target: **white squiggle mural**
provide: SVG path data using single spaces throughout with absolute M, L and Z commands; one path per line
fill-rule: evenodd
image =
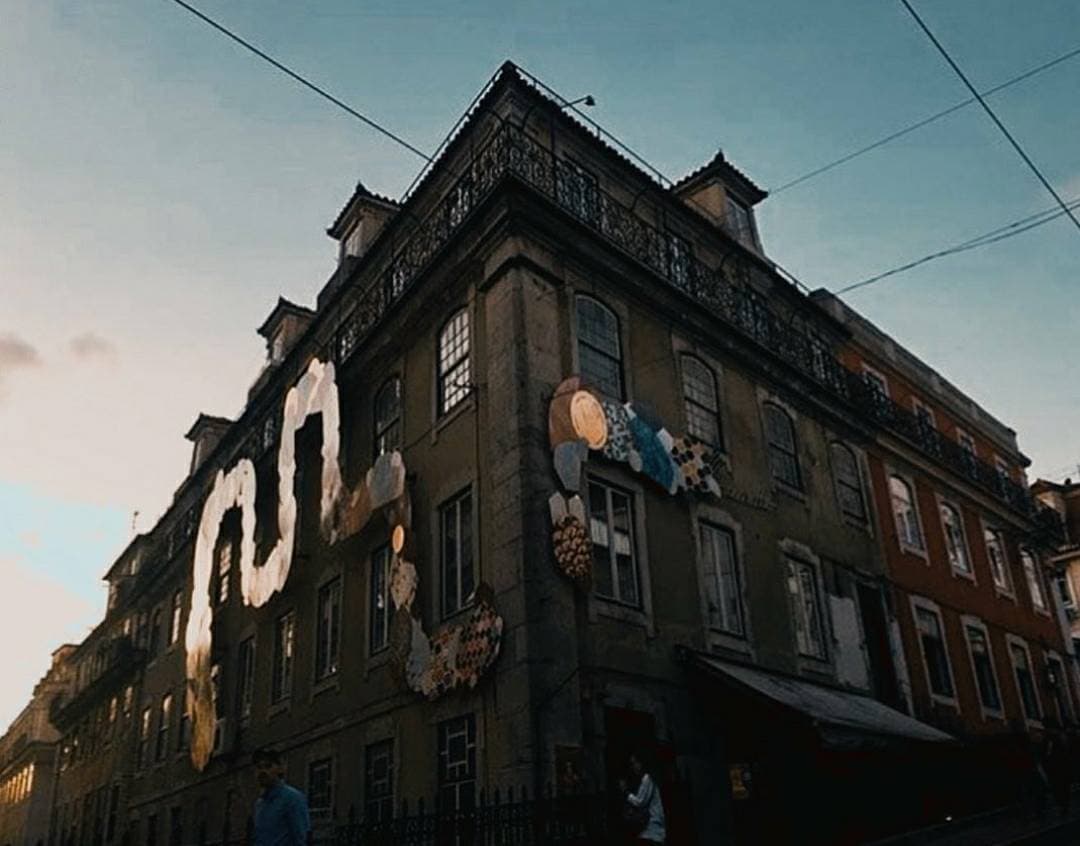
M 264 605 L 275 592 L 282 590 L 287 580 L 294 550 L 297 507 L 294 491 L 296 465 L 295 448 L 296 434 L 310 415 L 322 413 L 322 473 L 320 519 L 323 534 L 333 542 L 337 539 L 336 515 L 343 488 L 339 459 L 340 438 L 338 393 L 333 363 L 315 359 L 294 387 L 290 389 L 285 399 L 278 455 L 278 540 L 265 562 L 256 567 L 253 545 L 251 555 L 240 557 L 241 591 L 245 604 L 257 607 Z
M 296 434 L 310 415 L 322 414 L 322 461 L 320 529 L 330 544 L 361 531 L 374 512 L 381 510 L 390 525 L 395 552 L 390 585 L 395 607 L 408 618 L 408 643 L 402 644 L 403 669 L 410 687 L 432 699 L 460 685 L 474 686 L 499 653 L 503 622 L 494 609 L 492 590 L 482 583 L 476 590 L 473 612 L 466 624 L 444 627 L 429 640 L 419 620 L 411 616 L 418 580 L 416 567 L 404 558 L 411 519 L 411 503 L 406 483 L 406 468 L 399 452 L 381 455 L 354 490 L 345 492 L 339 460 L 340 437 L 339 400 L 333 364 L 315 359 L 287 394 L 284 401 L 278 453 L 278 539 L 263 565 L 255 561 L 255 522 L 256 474 L 252 461 L 243 458 L 226 473 L 220 470 L 201 514 L 193 565 L 193 587 L 186 637 L 187 710 L 192 724 L 191 760 L 198 771 L 204 769 L 212 754 L 216 719 L 211 667 L 213 609 L 209 597 L 214 571 L 213 554 L 225 512 L 238 505 L 243 513 L 240 555 L 241 591 L 245 605 L 259 607 L 284 588 L 291 569 L 298 507 L 293 490 L 296 470 Z
M 214 724 L 216 716 L 213 686 L 211 681 L 212 611 L 210 590 L 214 571 L 214 553 L 224 513 L 235 506 L 241 507 L 241 558 L 254 559 L 256 477 L 253 462 L 242 458 L 227 474 L 219 470 L 215 478 L 214 485 L 204 505 L 196 539 L 193 563 L 193 585 L 189 615 L 185 635 L 187 690 L 187 706 L 192 725 L 191 756 L 195 767 L 201 770 L 209 759 L 213 745 Z

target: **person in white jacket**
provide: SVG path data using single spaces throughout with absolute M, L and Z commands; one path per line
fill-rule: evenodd
M 629 768 L 632 779 L 638 782 L 636 791 L 626 793 L 626 801 L 632 805 L 647 809 L 648 813 L 648 821 L 637 837 L 638 842 L 652 846 L 664 843 L 666 835 L 664 811 L 659 790 L 650 774 L 646 771 L 640 756 L 632 753 L 629 759 Z

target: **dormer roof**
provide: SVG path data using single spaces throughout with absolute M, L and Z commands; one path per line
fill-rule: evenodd
M 193 442 L 197 442 L 204 433 L 209 430 L 214 431 L 225 429 L 232 425 L 234 421 L 223 417 L 210 415 L 204 413 L 200 413 L 196 420 L 185 435 L 185 438 Z
M 739 197 L 754 205 L 768 197 L 768 192 L 761 188 L 741 171 L 726 160 L 721 148 L 717 152 L 711 160 L 675 183 L 672 187 L 672 192 L 681 192 L 688 188 L 692 189 L 715 177 L 732 188 Z
M 397 211 L 399 205 L 395 200 L 371 191 L 364 185 L 362 181 L 358 181 L 353 194 L 327 230 L 327 234 L 336 239 L 340 239 L 344 236 L 347 226 L 357 209 L 367 206 L 371 206 L 388 211 Z
M 269 340 L 273 337 L 281 323 L 286 317 L 293 316 L 309 320 L 315 316 L 315 311 L 292 302 L 280 296 L 274 308 L 257 331 L 260 335 Z

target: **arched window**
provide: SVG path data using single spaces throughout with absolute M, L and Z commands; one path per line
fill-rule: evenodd
M 694 356 L 683 354 L 681 358 L 682 381 L 688 433 L 704 442 L 722 450 L 723 446 L 722 433 L 719 416 L 719 406 L 717 389 L 713 371 L 703 362 Z
M 375 396 L 373 429 L 374 437 L 374 454 L 376 458 L 381 455 L 399 449 L 401 445 L 401 428 L 400 424 L 401 406 L 401 380 L 395 376 L 386 380 Z
M 439 334 L 438 355 L 438 413 L 443 416 L 467 397 L 469 393 L 471 376 L 470 363 L 469 315 L 467 310 L 463 308 L 450 317 Z
M 953 569 L 966 574 L 972 574 L 971 565 L 967 550 L 962 518 L 959 512 L 954 506 L 943 502 L 940 507 L 942 525 L 945 538 L 947 555 Z
M 622 363 L 618 319 L 612 311 L 595 299 L 579 295 L 576 299 L 576 319 L 579 371 L 583 379 L 610 397 L 623 399 Z
M 774 479 L 798 490 L 801 486 L 796 437 L 792 421 L 788 414 L 778 406 L 769 403 L 764 406 L 765 425 L 771 473 Z
M 856 456 L 850 448 L 839 442 L 833 442 L 831 448 L 833 469 L 839 504 L 842 512 L 845 516 L 861 522 L 866 521 L 866 511 L 862 485 Z
M 914 495 L 910 486 L 905 480 L 896 475 L 891 475 L 889 482 L 890 496 L 900 544 L 907 547 L 920 551 L 924 549 L 923 541 L 918 519 Z

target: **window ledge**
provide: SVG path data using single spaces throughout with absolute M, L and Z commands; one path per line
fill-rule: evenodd
M 593 593 L 592 598 L 597 614 L 624 622 L 639 625 L 645 629 L 651 637 L 655 635 L 655 628 L 649 616 L 643 609 L 624 604 L 616 600 L 600 597 Z
M 441 431 L 451 424 L 468 411 L 476 408 L 476 388 L 474 387 L 469 393 L 467 397 L 456 404 L 452 409 L 440 415 L 436 409 L 436 418 L 431 430 L 431 444 L 437 443 Z
M 722 629 L 710 626 L 706 632 L 706 639 L 712 651 L 722 650 L 746 656 L 752 656 L 753 652 L 750 642 L 744 635 L 736 635 Z
M 291 698 L 287 697 L 270 705 L 268 711 L 268 719 L 271 719 L 279 714 L 286 713 L 291 709 Z
M 995 584 L 995 593 L 998 597 L 1006 599 L 1014 603 L 1016 602 L 1016 597 L 1014 593 Z
M 1002 710 L 994 709 L 989 709 L 984 706 L 981 710 L 983 719 L 987 721 L 999 721 L 1004 722 L 1005 720 L 1004 712 Z
M 313 700 L 319 695 L 329 691 L 340 691 L 340 672 L 336 672 L 314 682 L 312 687 L 310 699 Z
M 804 504 L 808 504 L 808 495 L 803 489 L 793 487 L 781 481 L 773 479 L 773 490 L 783 494 L 789 498 L 794 499 Z
M 935 693 L 931 693 L 931 699 L 934 705 L 940 705 L 951 708 L 959 713 L 960 711 L 958 700 L 954 696 L 950 697 Z
M 977 583 L 974 572 L 967 572 L 952 565 L 951 569 L 954 577 L 968 581 L 974 585 L 977 585 Z
M 379 648 L 376 652 L 368 654 L 365 664 L 365 668 L 364 675 L 365 679 L 373 672 L 388 664 L 390 660 L 392 651 L 388 644 Z
M 874 536 L 869 519 L 861 519 L 841 512 L 842 522 L 849 527 L 864 533 L 870 536 Z
M 918 548 L 910 545 L 901 540 L 898 540 L 898 545 L 900 550 L 905 553 L 921 558 L 928 567 L 930 563 L 928 555 L 925 549 Z

